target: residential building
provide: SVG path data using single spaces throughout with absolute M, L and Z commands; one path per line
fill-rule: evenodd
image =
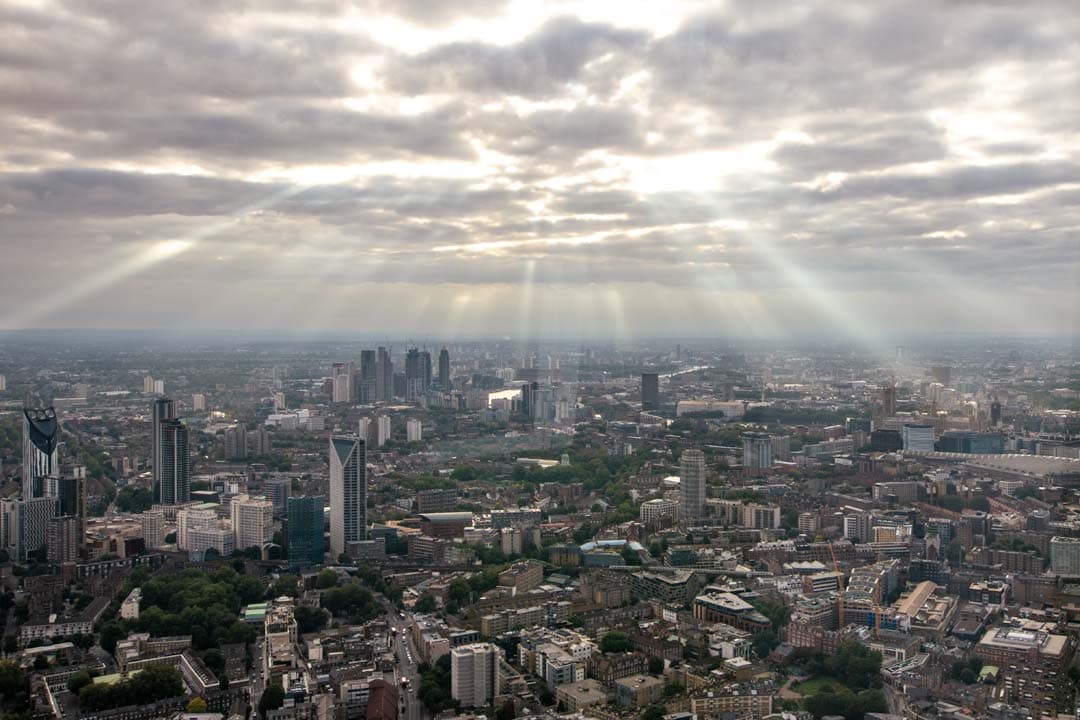
M 491 703 L 497 691 L 498 683 L 498 662 L 501 652 L 498 647 L 490 643 L 475 643 L 451 649 L 451 696 L 465 707 L 482 707 Z
M 175 401 L 160 397 L 152 406 L 153 433 L 152 442 L 153 464 L 154 498 L 156 503 L 164 505 L 175 505 L 187 503 L 190 499 L 190 465 L 188 428 L 177 418 Z
M 244 493 L 233 498 L 230 504 L 230 511 L 235 538 L 235 547 L 241 551 L 251 547 L 256 547 L 260 550 L 270 542 L 273 536 L 273 503 L 269 499 L 258 497 L 254 498 Z
M 354 436 L 335 436 L 330 439 L 330 511 L 331 515 L 330 538 L 330 549 L 334 559 L 349 552 L 350 544 L 367 539 L 367 487 L 366 442 Z
M 706 493 L 706 470 L 704 454 L 700 449 L 690 448 L 682 452 L 680 464 L 681 521 L 684 527 L 689 527 L 696 523 L 702 517 Z
M 646 412 L 658 409 L 659 405 L 659 375 L 656 373 L 643 373 L 641 376 L 641 409 Z
M 406 421 L 406 438 L 408 442 L 422 442 L 422 423 L 419 419 L 411 418 Z
M 1069 577 L 1080 577 L 1080 538 L 1056 536 L 1050 539 L 1050 571 L 1057 575 Z
M 60 472 L 58 456 L 58 448 L 60 433 L 59 421 L 53 407 L 45 408 L 23 408 L 22 475 L 22 498 L 26 500 L 57 495 L 56 485 Z

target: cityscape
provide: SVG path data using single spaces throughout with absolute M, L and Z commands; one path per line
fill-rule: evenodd
M 1077 628 L 1080 599 L 1080 366 L 1073 346 L 1046 341 L 961 341 L 900 346 L 888 360 L 834 346 L 656 341 L 631 345 L 470 341 L 431 346 L 353 341 L 233 343 L 225 339 L 163 341 L 134 333 L 87 335 L 9 333 L 0 349 L 0 531 L 5 670 L 17 692 L 4 698 L 12 715 L 130 719 L 167 717 L 366 718 L 574 717 L 589 718 L 1070 718 L 1078 705 Z
M 0 0 L 0 720 L 1080 720 L 1080 3 L 1075 0 L 426 0 Z

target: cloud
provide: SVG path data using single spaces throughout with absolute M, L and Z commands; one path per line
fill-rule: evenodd
M 878 332 L 966 329 L 973 316 L 986 329 L 1074 332 L 1078 327 L 1080 144 L 1080 16 L 1070 3 L 877 3 L 863 6 L 773 1 L 665 5 L 662 21 L 644 4 L 553 6 L 485 0 L 439 3 L 368 1 L 143 3 L 132 0 L 68 1 L 0 7 L 0 217 L 0 304 L 15 308 L 43 274 L 60 282 L 105 276 L 118 265 L 140 270 L 32 322 L 56 325 L 220 324 L 235 316 L 159 300 L 154 288 L 169 287 L 189 298 L 216 297 L 241 313 L 285 326 L 312 321 L 310 311 L 292 313 L 286 300 L 317 308 L 329 324 L 355 329 L 358 306 L 401 317 L 402 328 L 451 321 L 463 332 L 657 333 L 704 328 L 718 332 Z M 188 242 L 191 249 L 149 264 L 156 247 Z M 455 319 L 439 313 L 465 303 L 470 309 Z

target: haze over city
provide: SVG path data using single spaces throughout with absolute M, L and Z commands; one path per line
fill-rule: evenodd
M 1080 59 L 1078 12 L 1072 3 L 580 2 L 146 3 L 15 1 L 0 10 L 4 47 L 0 62 L 0 247 L 0 328 L 236 328 L 478 336 L 636 338 L 722 335 L 769 338 L 818 333 L 882 349 L 896 333 L 1074 334 L 1077 330 Z

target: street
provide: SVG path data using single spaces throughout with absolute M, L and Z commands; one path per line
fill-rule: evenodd
M 396 679 L 402 700 L 402 705 L 400 719 L 405 720 L 428 720 L 430 714 L 417 697 L 420 678 L 417 669 L 419 657 L 412 641 L 408 616 L 401 618 L 397 609 L 388 603 L 383 603 L 387 608 L 386 618 L 389 626 L 398 629 L 393 641 L 393 647 L 397 660 Z M 408 688 L 401 687 L 400 678 L 407 678 Z

